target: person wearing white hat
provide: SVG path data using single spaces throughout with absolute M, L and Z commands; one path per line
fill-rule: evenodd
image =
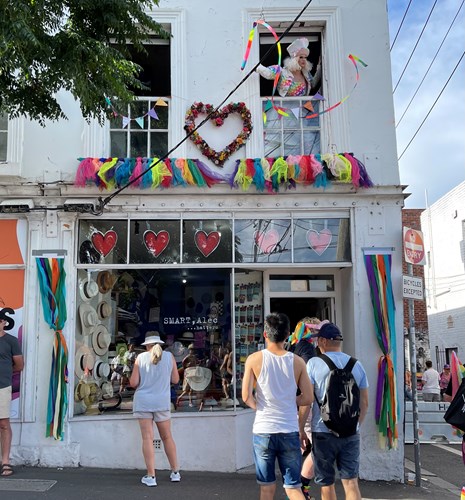
M 171 352 L 163 351 L 161 347 L 164 343 L 157 332 L 148 332 L 147 336 L 142 345 L 146 346 L 147 352 L 141 354 L 136 358 L 130 380 L 130 385 L 136 389 L 133 401 L 133 415 L 138 418 L 142 437 L 142 450 L 147 469 L 147 473 L 140 481 L 147 486 L 157 486 L 155 474 L 155 456 L 153 450 L 153 441 L 154 437 L 153 422 L 155 422 L 160 436 L 163 442 L 164 449 L 171 467 L 170 481 L 179 482 L 181 478 L 178 465 L 176 446 L 171 431 L 171 414 L 170 385 L 180 382 L 176 362 Z
M 300 38 L 293 41 L 287 49 L 290 57 L 285 59 L 283 69 L 277 65 L 266 67 L 260 64 L 256 70 L 263 78 L 270 80 L 274 80 L 279 71 L 279 78 L 277 88 L 278 92 L 281 97 L 286 97 L 305 96 L 314 93 L 318 90 L 321 79 L 321 62 L 318 63 L 315 75 L 311 74 L 312 65 L 307 58 L 310 52 L 308 48 L 309 42 L 307 38 Z

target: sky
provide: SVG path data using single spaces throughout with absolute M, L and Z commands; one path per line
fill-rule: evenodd
M 412 193 L 405 201 L 406 208 L 424 208 L 435 202 L 456 186 L 465 180 L 465 56 L 462 60 L 427 119 L 406 151 L 402 154 L 434 103 L 460 59 L 465 49 L 465 3 L 462 7 L 429 72 L 404 117 L 399 121 L 428 68 L 463 0 L 436 0 L 436 5 L 415 51 L 394 93 L 398 157 L 401 183 L 409 186 L 404 192 Z M 397 84 L 424 26 L 435 0 L 412 0 L 403 24 L 391 52 L 393 89 Z M 410 0 L 387 0 L 388 6 L 391 46 Z

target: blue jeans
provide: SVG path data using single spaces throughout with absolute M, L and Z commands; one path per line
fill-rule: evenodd
M 290 433 L 262 434 L 253 434 L 253 445 L 254 457 L 256 468 L 257 483 L 264 486 L 276 483 L 275 466 L 276 458 L 283 477 L 284 488 L 301 488 L 300 472 L 302 463 L 299 436 L 298 432 Z
M 316 432 L 312 434 L 312 452 L 314 460 L 315 479 L 315 483 L 321 486 L 329 486 L 335 483 L 335 465 L 338 468 L 341 479 L 350 479 L 357 478 L 359 473 L 360 443 L 360 435 L 358 434 L 343 438 L 338 437 L 331 433 L 321 432 Z

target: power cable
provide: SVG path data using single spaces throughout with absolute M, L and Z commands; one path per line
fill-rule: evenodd
M 463 6 L 465 0 L 463 0 L 453 19 L 443 39 L 432 60 L 427 70 L 409 102 L 401 117 L 395 126 L 397 128 L 400 123 L 408 110 L 412 102 L 417 94 L 419 90 L 430 70 L 449 33 Z
M 138 180 L 150 170 L 170 156 L 173 152 L 210 119 L 210 116 L 217 112 L 220 107 L 236 92 L 255 71 L 258 66 L 271 54 L 275 46 L 286 36 L 308 7 L 313 0 L 309 0 L 292 22 L 269 49 L 265 54 L 255 65 L 249 72 L 223 100 L 192 130 L 176 145 L 148 168 L 107 197 L 103 199 L 99 196 L 99 209 L 102 214 L 105 206 L 116 196 Z
M 401 161 L 400 160 L 412 142 L 432 111 L 448 84 L 462 60 L 465 55 L 465 52 L 463 52 L 462 55 L 459 60 L 451 74 L 443 87 L 440 92 L 433 104 L 430 108 L 427 114 L 420 125 L 411 139 L 405 148 L 400 156 L 399 155 L 398 161 Z
M 405 12 L 402 19 L 396 34 L 394 39 L 389 50 L 392 51 L 398 36 L 403 24 L 409 9 L 412 2 L 412 0 L 410 0 L 408 4 Z
M 413 55 L 414 54 L 419 42 L 420 41 L 428 23 L 431 16 L 433 12 L 438 0 L 435 0 L 433 5 L 430 11 L 423 27 L 419 36 L 411 53 L 405 66 L 404 67 L 402 72 L 397 82 L 393 91 L 394 94 L 396 90 L 408 66 Z

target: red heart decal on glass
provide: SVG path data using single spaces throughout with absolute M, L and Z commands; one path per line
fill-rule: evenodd
M 311 249 L 313 249 L 320 257 L 324 253 L 329 246 L 332 240 L 332 232 L 328 229 L 323 229 L 321 232 L 311 229 L 307 231 L 307 240 Z
M 143 237 L 145 245 L 147 249 L 153 256 L 157 257 L 165 250 L 169 243 L 170 239 L 170 235 L 168 231 L 162 230 L 157 233 L 151 230 L 146 230 Z
M 101 231 L 96 231 L 91 235 L 92 244 L 97 251 L 104 257 L 105 257 L 113 250 L 116 245 L 117 241 L 117 233 L 113 230 L 109 230 L 104 235 Z
M 273 252 L 278 243 L 279 239 L 279 233 L 274 229 L 260 232 L 256 231 L 254 237 L 255 243 L 264 254 L 269 254 Z
M 217 231 L 213 231 L 207 234 L 204 230 L 198 230 L 195 234 L 194 240 L 196 245 L 198 249 L 204 256 L 204 257 L 208 257 L 212 252 L 214 252 L 219 245 L 221 237 L 221 234 Z

